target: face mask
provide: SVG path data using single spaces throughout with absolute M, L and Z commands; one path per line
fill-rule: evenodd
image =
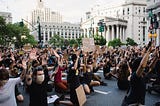
M 44 81 L 44 75 L 38 75 L 36 81 L 39 85 L 40 84 Z
M 7 80 L 4 80 L 0 81 L 0 87 L 2 87 L 9 81 Z

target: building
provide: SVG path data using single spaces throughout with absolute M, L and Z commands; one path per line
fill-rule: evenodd
M 46 8 L 44 5 L 44 2 L 41 0 L 37 0 L 37 8 L 36 9 L 32 11 L 30 22 L 34 25 L 37 24 L 37 21 L 44 22 L 49 22 L 62 23 L 62 15 L 60 13 L 52 11 L 51 10 L 50 8 Z
M 38 4 L 36 9 L 32 11 L 32 20 L 31 24 L 35 26 L 30 26 L 32 27 L 32 31 L 31 34 L 34 35 L 35 39 L 39 41 L 43 42 L 43 44 L 48 44 L 48 42 L 54 35 L 58 35 L 66 39 L 75 39 L 80 37 L 83 36 L 83 31 L 80 27 L 80 24 L 73 24 L 65 22 L 62 22 L 62 15 L 59 14 L 61 13 L 55 12 L 50 10 L 50 8 L 45 8 L 44 6 L 44 2 L 41 0 L 37 0 L 37 4 Z
M 84 34 L 83 35 L 83 30 L 81 29 L 80 24 L 73 24 L 65 22 L 63 23 L 56 23 L 46 22 L 42 22 L 41 25 L 41 39 L 43 43 L 44 44 L 48 44 L 48 42 L 51 38 L 52 37 L 55 35 L 58 35 L 64 38 L 65 39 L 74 39 L 82 37 Z M 37 35 L 36 38 L 38 41 L 38 35 L 36 34 L 34 35 Z M 36 33 L 37 33 L 37 31 L 33 32 Z
M 147 11 L 148 23 L 148 27 L 147 28 L 149 29 L 149 33 L 152 33 L 152 36 L 149 36 L 149 39 L 151 39 L 151 38 L 156 40 L 156 45 L 160 45 L 160 26 L 159 28 L 160 24 L 160 0 L 147 0 Z M 156 21 L 154 23 L 154 20 L 158 20 Z M 155 34 L 158 36 L 153 36 Z M 153 27 L 156 26 L 157 25 L 157 27 Z
M 12 14 L 9 12 L 0 12 L 0 16 L 4 18 L 6 22 L 7 23 L 12 23 Z
M 101 33 L 98 32 L 99 28 L 98 24 L 101 20 L 103 22 L 104 28 L 104 32 L 102 32 L 102 35 L 105 37 L 107 42 L 116 38 L 120 38 L 121 40 L 121 41 L 125 42 L 126 38 L 130 37 L 131 38 L 135 40 L 138 44 L 142 45 L 148 42 L 146 37 L 147 33 L 146 8 L 147 6 L 146 1 L 146 0 L 124 0 L 121 2 L 116 3 L 117 1 L 114 3 L 110 3 L 112 4 L 107 3 L 107 5 L 97 5 L 90 9 L 92 10 L 86 13 L 86 18 L 81 24 L 84 31 L 84 34 L 88 37 L 93 35 L 98 34 L 100 35 Z

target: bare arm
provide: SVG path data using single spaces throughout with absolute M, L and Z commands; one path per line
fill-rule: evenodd
M 146 67 L 149 56 L 150 52 L 150 51 L 149 49 L 142 59 L 140 64 L 136 72 L 137 76 L 140 77 L 142 73 L 144 68 Z
M 32 72 L 30 71 L 28 71 L 26 77 L 26 83 L 27 85 L 31 85 L 32 81 Z
M 26 71 L 27 67 L 26 62 L 28 60 L 24 60 L 23 58 L 22 63 L 23 70 L 20 76 L 21 79 L 23 80 L 24 79 L 26 75 Z

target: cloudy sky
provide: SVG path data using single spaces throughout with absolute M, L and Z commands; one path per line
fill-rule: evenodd
M 91 8 L 92 7 L 97 4 L 107 4 L 111 2 L 118 2 L 122 0 L 43 0 L 45 4 L 46 7 L 51 8 L 52 11 L 60 12 L 62 14 L 63 18 L 64 21 L 73 22 L 79 22 L 81 18 L 85 16 L 85 12 L 89 11 Z M 29 15 L 30 12 L 31 14 L 31 10 L 35 9 L 37 4 L 37 0 L 0 0 L 0 11 L 8 11 L 12 13 L 13 18 L 13 22 L 21 21 L 21 18 L 24 18 Z

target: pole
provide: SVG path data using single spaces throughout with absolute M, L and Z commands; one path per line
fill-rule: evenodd
M 102 36 L 102 30 L 101 32 L 101 38 Z
M 41 44 L 41 28 L 40 23 L 39 21 L 38 28 L 38 34 L 39 44 Z

